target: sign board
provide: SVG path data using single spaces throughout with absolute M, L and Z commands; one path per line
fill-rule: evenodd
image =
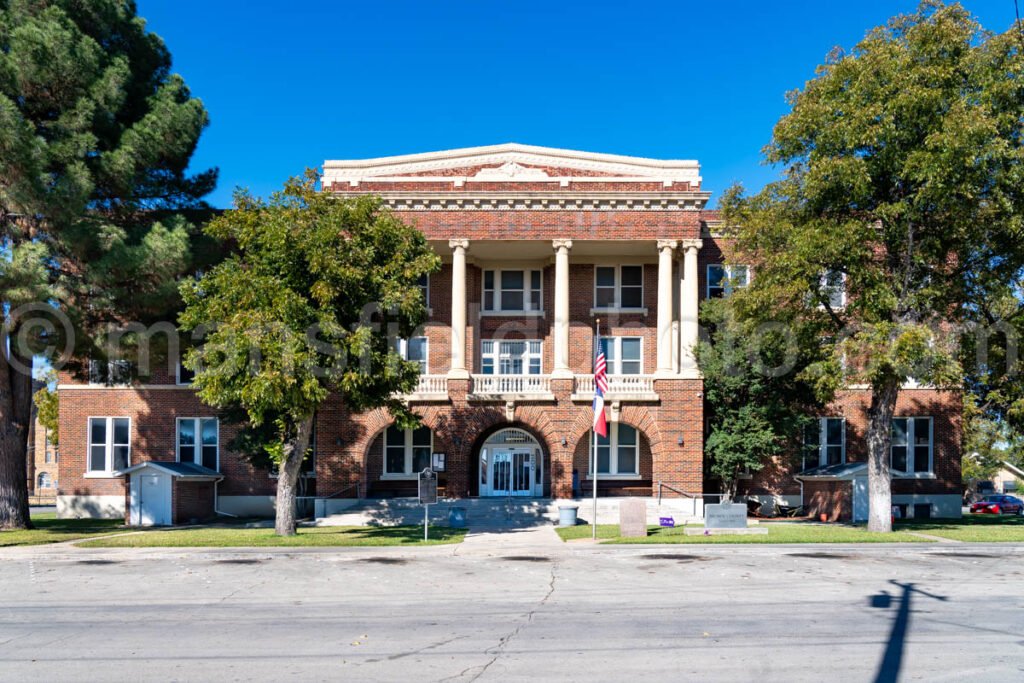
M 429 468 L 425 468 L 419 475 L 418 482 L 418 488 L 419 504 L 424 505 L 436 504 L 437 500 L 437 474 Z
M 435 472 L 445 472 L 445 464 L 446 454 L 443 452 L 432 453 L 432 465 L 431 469 Z
M 675 522 L 673 517 L 669 516 L 670 517 L 659 517 L 659 523 L 661 527 L 675 528 Z
M 619 504 L 620 524 L 620 535 L 623 537 L 647 537 L 646 515 L 647 509 L 646 501 L 633 498 L 624 500 Z
M 747 505 L 740 504 L 720 503 L 705 506 L 705 529 L 747 529 Z

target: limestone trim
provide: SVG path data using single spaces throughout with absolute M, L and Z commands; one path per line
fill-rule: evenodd
M 456 211 L 489 211 L 493 210 L 508 211 L 522 210 L 537 211 L 585 210 L 642 212 L 663 211 L 698 211 L 703 209 L 710 197 L 710 193 L 695 192 L 663 193 L 516 193 L 418 192 L 392 192 L 384 190 L 371 192 L 380 196 L 385 205 L 394 210 L 403 211 L 429 211 L 433 210 Z M 349 193 L 339 193 L 342 197 Z

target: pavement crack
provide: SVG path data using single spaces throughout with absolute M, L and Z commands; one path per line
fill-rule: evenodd
M 546 592 L 537 604 L 528 612 L 522 618 L 515 628 L 500 638 L 497 644 L 493 647 L 485 650 L 485 654 L 492 655 L 491 659 L 482 665 L 477 665 L 463 670 L 457 675 L 443 679 L 439 682 L 460 679 L 475 670 L 479 670 L 467 682 L 472 683 L 480 679 L 495 662 L 502 657 L 508 644 L 517 637 L 524 628 L 532 622 L 535 615 L 549 600 L 555 591 L 557 576 L 557 563 L 553 563 Z

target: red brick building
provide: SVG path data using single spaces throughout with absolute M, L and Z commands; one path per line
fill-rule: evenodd
M 444 266 L 422 283 L 430 317 L 419 333 L 401 343 L 400 352 L 422 365 L 418 389 L 406 398 L 424 418 L 421 430 L 399 431 L 384 410 L 353 416 L 334 400 L 323 407 L 316 420 L 315 459 L 305 480 L 306 497 L 328 510 L 339 499 L 413 495 L 416 474 L 443 453 L 442 489 L 450 497 L 513 495 L 564 498 L 577 492 L 590 490 L 592 359 L 598 319 L 609 364 L 609 438 L 599 440 L 598 490 L 601 495 L 652 495 L 660 482 L 693 495 L 703 492 L 703 384 L 690 352 L 698 336 L 697 312 L 700 299 L 724 293 L 721 250 L 696 161 L 656 160 L 506 144 L 497 146 L 324 164 L 323 190 L 339 194 L 378 193 L 395 213 L 424 232 Z M 76 384 L 66 377 L 60 389 L 62 451 L 59 502 L 61 514 L 123 515 L 126 496 L 122 469 L 149 460 L 193 462 L 224 475 L 215 490 L 217 510 L 237 514 L 270 513 L 275 480 L 223 446 L 233 435 L 196 397 L 179 370 L 161 367 L 144 382 Z M 918 502 L 949 494 L 959 487 L 958 404 L 955 398 L 911 389 L 900 399 L 907 416 L 929 418 L 929 472 L 916 472 L 905 493 Z M 841 463 L 862 457 L 863 393 L 854 391 L 839 408 L 845 416 Z M 779 472 L 750 483 L 750 493 L 786 503 L 799 496 L 800 482 Z M 826 479 L 804 484 L 804 494 L 835 507 L 842 484 Z

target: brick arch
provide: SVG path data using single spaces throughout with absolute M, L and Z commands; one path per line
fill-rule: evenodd
M 649 441 L 653 454 L 658 455 L 663 447 L 662 436 L 656 420 L 649 408 L 642 406 L 626 405 L 620 409 L 619 421 L 640 430 Z M 592 421 L 593 417 L 591 411 L 578 411 L 570 431 L 573 446 L 580 441 L 586 438 L 592 427 Z

